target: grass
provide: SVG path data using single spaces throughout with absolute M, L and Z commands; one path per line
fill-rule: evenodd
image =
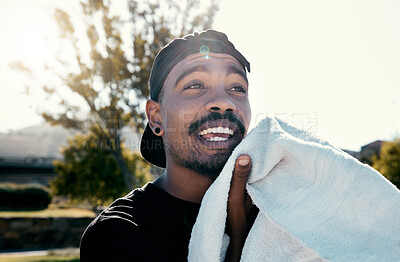
M 48 209 L 33 211 L 0 211 L 0 217 L 54 217 L 95 217 L 95 213 L 92 211 L 87 209 L 73 208 L 48 208 Z
M 0 256 L 0 262 L 51 262 L 79 262 L 79 255 L 77 256 L 62 256 L 56 255 L 36 256 L 12 256 L 2 255 L 4 256 Z
M 65 249 L 51 250 L 44 253 L 48 254 L 35 254 L 23 255 L 20 253 L 11 254 L 13 253 L 4 254 L 0 254 L 0 262 L 6 262 L 4 261 L 11 262 L 80 262 L 79 255 L 79 248 L 67 248 Z
M 51 217 L 94 217 L 97 215 L 92 210 L 88 209 L 89 205 L 85 205 L 83 204 L 79 206 L 71 205 L 65 197 L 53 197 L 53 203 L 51 203 L 47 209 L 39 210 L 26 210 L 14 209 L 16 210 L 8 209 L 0 209 L 0 218 L 11 217 L 38 217 L 42 218 Z M 27 188 L 41 188 L 48 191 L 49 189 L 48 187 L 38 184 L 18 184 L 8 182 L 4 183 L 0 183 L 0 189 L 7 190 L 13 190 Z

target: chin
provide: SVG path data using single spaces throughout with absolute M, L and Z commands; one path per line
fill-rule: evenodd
M 209 177 L 214 180 L 218 177 L 226 163 L 231 153 L 227 154 L 216 154 L 212 156 L 210 156 L 206 159 L 202 159 L 194 157 L 187 161 L 186 161 L 185 165 L 186 167 L 191 169 L 202 175 Z

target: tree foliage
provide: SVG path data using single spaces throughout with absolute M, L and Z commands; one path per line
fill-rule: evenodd
M 145 164 L 138 164 L 136 155 L 127 156 L 127 149 L 123 150 L 122 127 L 129 126 L 133 131 L 141 132 L 145 123 L 145 115 L 141 107 L 149 94 L 148 81 L 151 67 L 156 54 L 163 46 L 175 37 L 184 35 L 193 31 L 210 28 L 217 9 L 217 0 L 210 0 L 208 7 L 201 8 L 199 0 L 126 1 L 126 8 L 128 16 L 124 18 L 114 12 L 112 0 L 87 0 L 80 3 L 80 12 L 69 13 L 62 9 L 55 9 L 54 17 L 59 29 L 59 34 L 63 42 L 63 49 L 70 50 L 68 57 L 58 56 L 56 64 L 44 66 L 50 76 L 57 76 L 59 85 L 45 81 L 42 89 L 50 100 L 59 102 L 58 110 L 42 110 L 41 114 L 48 123 L 75 129 L 86 135 L 77 135 L 63 151 L 65 161 L 56 163 L 56 170 L 61 174 L 53 183 L 53 190 L 58 194 L 67 194 L 74 198 L 85 197 L 94 203 L 102 202 L 135 186 L 140 186 L 143 182 L 141 172 L 134 169 Z M 31 70 L 18 62 L 11 65 L 33 78 Z M 95 148 L 101 142 L 107 144 L 106 148 Z M 83 147 L 83 142 L 88 145 Z
M 131 17 L 129 21 L 122 21 L 119 17 L 111 12 L 111 1 L 101 0 L 89 0 L 89 3 L 81 2 L 83 17 L 78 25 L 74 25 L 70 15 L 62 9 L 56 9 L 54 16 L 59 27 L 60 37 L 64 38 L 73 48 L 75 55 L 73 63 L 76 67 L 70 67 L 67 75 L 58 73 L 65 87 L 82 98 L 89 111 L 90 118 L 82 118 L 78 116 L 82 108 L 67 100 L 53 87 L 44 85 L 43 90 L 50 95 L 54 95 L 60 98 L 60 107 L 64 109 L 60 113 L 48 112 L 43 112 L 42 116 L 49 122 L 53 124 L 60 124 L 66 127 L 81 130 L 88 124 L 88 120 L 99 125 L 102 130 L 107 130 L 113 138 L 118 136 L 118 130 L 128 124 L 140 130 L 144 125 L 145 114 L 140 109 L 140 103 L 149 95 L 148 82 L 151 67 L 157 52 L 167 43 L 175 37 L 183 35 L 193 31 L 210 27 L 218 5 L 213 0 L 204 12 L 199 12 L 200 1 L 128 1 L 127 6 Z M 122 29 L 131 29 L 132 46 L 124 41 Z M 90 46 L 83 47 L 82 37 L 77 29 L 86 28 L 86 39 Z M 62 61 L 64 68 L 72 61 Z M 133 49 L 132 56 L 128 55 L 129 48 Z
M 373 167 L 377 170 L 382 174 L 395 185 L 400 189 L 400 138 L 396 138 L 392 143 L 387 141 L 383 143 L 381 149 L 379 157 L 373 157 Z
M 88 201 L 94 207 L 107 204 L 112 200 L 127 193 L 127 189 L 120 169 L 115 159 L 109 149 L 110 146 L 108 137 L 105 137 L 98 126 L 93 126 L 88 134 L 84 135 L 77 135 L 68 141 L 68 145 L 61 150 L 64 157 L 63 161 L 59 160 L 55 161 L 55 171 L 59 174 L 51 182 L 51 186 L 52 192 L 56 195 L 62 195 L 69 196 L 71 200 L 78 202 Z M 129 171 L 140 185 L 143 185 L 151 179 L 150 170 L 150 165 L 142 160 L 138 153 L 122 148 L 123 157 Z

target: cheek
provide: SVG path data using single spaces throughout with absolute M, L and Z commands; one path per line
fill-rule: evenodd
M 164 109 L 165 110 L 163 114 L 166 120 L 164 124 L 169 132 L 183 133 L 187 133 L 190 125 L 195 119 L 196 115 L 198 115 L 199 110 L 193 107 L 193 103 L 185 103 L 183 100 L 175 103 L 171 103 L 169 107 Z
M 247 102 L 242 105 L 239 110 L 240 110 L 243 121 L 244 126 L 245 124 L 246 130 L 247 130 L 250 124 L 251 116 L 251 108 L 249 104 L 249 102 Z
M 252 114 L 250 104 L 248 107 L 248 124 L 250 124 L 250 122 Z

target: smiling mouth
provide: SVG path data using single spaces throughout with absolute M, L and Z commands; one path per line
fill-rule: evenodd
M 216 127 L 211 127 L 204 129 L 200 130 L 198 133 L 199 136 L 207 141 L 216 142 L 222 141 L 226 141 L 233 137 L 234 133 L 234 132 L 231 128 L 222 126 L 214 126 Z

